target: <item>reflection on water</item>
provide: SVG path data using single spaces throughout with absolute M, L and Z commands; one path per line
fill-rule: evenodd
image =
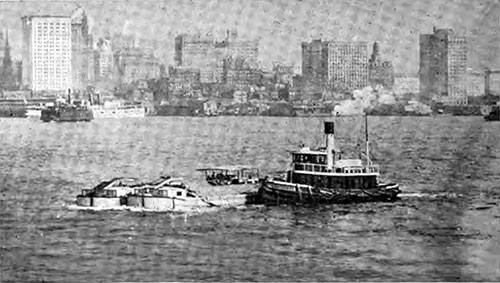
M 205 280 L 289 280 L 414 280 L 500 280 L 500 225 L 496 225 L 500 220 L 500 127 L 498 123 L 484 123 L 480 117 L 411 118 L 407 117 L 370 117 L 370 132 L 373 160 L 382 165 L 384 179 L 399 181 L 404 191 L 399 202 L 387 204 L 336 205 L 323 207 L 268 207 L 258 206 L 184 215 L 131 211 L 85 211 L 70 209 L 79 190 L 116 176 L 130 176 L 151 179 L 167 174 L 182 177 L 194 187 L 206 188 L 202 175 L 194 170 L 201 166 L 245 163 L 258 166 L 267 173 L 283 170 L 289 163 L 288 149 L 293 149 L 301 142 L 315 146 L 323 142 L 321 118 L 224 117 L 206 118 L 169 117 L 139 119 L 105 120 L 73 124 L 45 124 L 26 119 L 2 119 L 0 131 L 1 145 L 0 261 L 2 280 L 119 281 Z M 362 119 L 339 117 L 336 126 L 336 140 L 344 151 L 353 152 L 363 137 Z

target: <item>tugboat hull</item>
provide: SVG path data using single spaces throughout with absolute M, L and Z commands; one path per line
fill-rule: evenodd
M 300 184 L 276 181 L 268 181 L 263 183 L 259 190 L 259 196 L 261 201 L 265 203 L 281 204 L 286 203 L 292 204 L 301 203 L 313 203 L 342 204 L 349 203 L 394 201 L 398 199 L 397 196 L 400 192 L 398 184 L 388 184 L 380 185 L 372 189 L 320 189 L 305 185 Z

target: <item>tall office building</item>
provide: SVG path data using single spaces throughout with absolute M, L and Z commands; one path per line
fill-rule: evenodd
M 361 89 L 368 85 L 368 48 L 366 42 L 329 42 L 328 44 L 327 77 L 330 90 L 341 92 L 350 92 L 354 90 Z
M 127 48 L 118 51 L 114 54 L 115 58 L 115 63 L 119 73 L 121 83 L 132 83 L 141 80 L 145 80 L 157 78 L 160 76 L 160 61 L 152 54 L 146 54 L 141 48 Z
M 67 91 L 71 86 L 72 78 L 71 25 L 71 18 L 63 16 L 24 16 L 22 19 L 23 41 L 23 70 L 22 75 L 23 83 L 23 87 L 35 91 L 40 91 L 44 90 L 53 91 Z
M 215 72 L 217 64 L 214 40 L 211 34 L 197 34 L 193 35 L 180 35 L 175 38 L 175 60 L 178 67 L 197 69 L 200 71 L 200 78 L 201 82 L 208 83 L 215 82 L 217 77 Z
M 258 53 L 258 41 L 254 40 L 238 40 L 236 31 L 227 31 L 224 40 L 217 42 L 212 34 L 180 35 L 175 38 L 175 62 L 178 67 L 196 69 L 200 70 L 200 80 L 204 83 L 214 83 L 223 81 L 224 60 L 238 58 L 242 58 L 254 68 L 258 65 L 257 61 Z
M 92 65 L 93 61 L 92 42 L 90 34 L 89 36 L 88 21 L 85 12 L 79 5 L 73 12 L 71 16 L 71 29 L 72 51 L 72 89 L 83 90 L 91 83 L 92 74 L 94 69 Z
M 395 78 L 394 73 L 394 69 L 392 63 L 389 61 L 383 61 L 380 56 L 378 43 L 376 41 L 373 45 L 373 51 L 369 63 L 368 67 L 369 71 L 369 82 L 372 87 L 379 85 L 383 86 L 384 88 L 391 89 L 394 85 Z
M 420 79 L 420 93 L 423 98 L 450 105 L 462 105 L 467 104 L 467 41 L 465 36 L 459 35 L 454 32 L 450 29 L 434 29 L 432 34 L 424 34 L 420 35 L 420 69 L 419 73 Z
M 97 43 L 97 48 L 94 52 L 94 57 L 95 67 L 94 71 L 96 80 L 98 81 L 111 79 L 114 65 L 114 55 L 111 44 L 110 40 L 101 38 Z
M 327 78 L 328 70 L 327 72 L 328 52 L 328 42 L 319 40 L 314 40 L 311 42 L 302 42 L 302 73 L 303 79 L 306 84 L 311 84 L 321 88 L 325 87 L 327 84 Z

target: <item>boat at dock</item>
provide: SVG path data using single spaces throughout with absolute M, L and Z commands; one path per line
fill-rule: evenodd
M 90 107 L 93 113 L 94 119 L 107 118 L 144 118 L 146 115 L 146 108 L 139 104 L 123 104 L 125 105 L 117 104 L 105 104 L 103 105 L 94 105 Z
M 488 115 L 485 115 L 484 118 L 486 121 L 500 121 L 500 106 L 494 106 L 493 108 L 492 106 L 490 113 L 489 111 Z
M 35 118 L 39 119 L 41 117 L 41 113 L 43 109 L 43 106 L 39 106 L 31 105 L 26 107 L 26 117 L 29 118 Z
M 233 185 L 254 184 L 259 183 L 259 170 L 260 169 L 245 165 L 236 165 L 232 166 L 224 166 L 210 167 L 197 169 L 197 171 L 204 172 L 204 175 L 207 182 L 208 183 L 213 186 Z
M 93 118 L 93 114 L 91 110 L 85 106 L 76 105 L 60 104 L 61 105 L 51 106 L 47 107 L 41 110 L 40 119 L 44 122 L 49 122 L 53 121 L 58 122 L 90 122 Z
M 400 192 L 399 185 L 395 183 L 380 183 L 378 179 L 380 174 L 379 165 L 372 164 L 369 155 L 368 131 L 366 129 L 366 162 L 360 159 L 343 159 L 335 148 L 334 139 L 334 122 L 325 122 L 326 148 L 312 150 L 308 147 L 303 147 L 291 153 L 292 157 L 291 168 L 287 171 L 286 178 L 268 178 L 262 181 L 259 191 L 259 197 L 262 202 L 275 204 L 288 203 L 349 203 L 379 201 L 395 201 Z M 367 129 L 367 117 L 365 116 L 366 127 Z

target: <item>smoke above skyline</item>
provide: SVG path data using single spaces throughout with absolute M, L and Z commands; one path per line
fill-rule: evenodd
M 162 41 L 164 49 L 156 52 L 164 63 L 173 65 L 174 38 L 177 34 L 210 31 L 217 35 L 223 34 L 226 29 L 234 29 L 243 37 L 251 39 L 260 39 L 259 58 L 267 69 L 276 60 L 301 65 L 301 42 L 319 38 L 327 40 L 379 42 L 381 55 L 386 60 L 392 60 L 396 73 L 414 76 L 418 75 L 419 57 L 419 34 L 432 32 L 432 27 L 451 28 L 469 38 L 469 50 L 468 59 L 470 67 L 478 70 L 485 67 L 500 68 L 500 36 L 499 32 L 500 6 L 499 1 L 489 0 L 470 1 L 466 0 L 423 0 L 419 1 L 403 0 L 382 0 L 378 1 L 362 0 L 349 1 L 345 0 L 332 1 L 300 0 L 262 0 L 258 1 L 230 0 L 211 1 L 195 0 L 189 1 L 167 0 L 163 1 L 76 1 L 0 2 L 0 27 L 10 30 L 13 57 L 20 59 L 21 49 L 21 15 L 70 15 L 79 2 L 88 16 L 92 34 L 96 40 L 108 33 L 126 33 L 143 39 Z

